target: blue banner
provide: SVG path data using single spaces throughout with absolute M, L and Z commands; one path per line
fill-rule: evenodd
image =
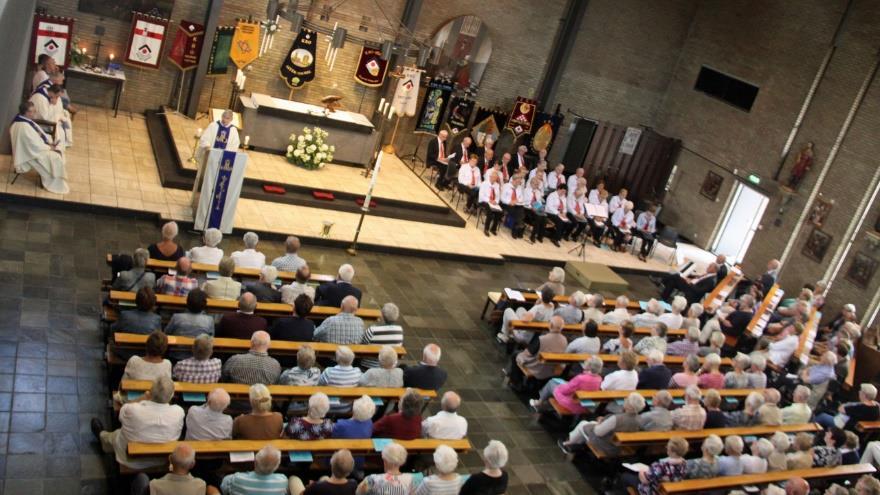
M 226 198 L 237 153 L 234 151 L 224 151 L 221 158 L 213 193 L 211 204 L 210 217 L 206 228 L 220 228 L 225 209 Z

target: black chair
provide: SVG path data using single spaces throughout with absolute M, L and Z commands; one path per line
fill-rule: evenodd
M 672 249 L 672 254 L 669 262 L 673 261 L 675 258 L 677 247 L 677 239 L 678 237 L 677 230 L 668 226 L 664 226 L 660 233 L 657 237 L 649 255 L 651 257 L 658 244 L 661 244 Z

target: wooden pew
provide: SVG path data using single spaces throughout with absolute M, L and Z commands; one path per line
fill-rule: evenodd
M 660 390 L 646 390 L 624 391 L 580 391 L 576 392 L 576 396 L 580 401 L 591 400 L 598 403 L 624 399 L 630 394 L 634 392 L 639 394 L 647 399 L 652 398 Z M 717 391 L 722 398 L 728 397 L 742 399 L 746 397 L 752 392 L 759 391 L 763 389 L 717 389 Z M 685 389 L 668 389 L 668 391 L 673 398 L 680 398 L 684 397 Z M 654 433 L 665 434 L 669 432 L 638 432 L 641 433 Z M 704 394 L 709 390 L 704 389 L 700 391 Z
M 727 274 L 704 299 L 703 303 L 705 311 L 709 313 L 713 313 L 720 307 L 743 277 L 743 272 L 738 265 L 730 268 Z
M 348 449 L 354 453 L 361 454 L 373 453 L 377 455 L 372 439 L 331 439 L 308 441 L 280 439 L 276 440 L 233 440 L 211 441 L 188 441 L 184 442 L 194 449 L 198 457 L 223 457 L 232 452 L 255 452 L 267 445 L 272 445 L 283 452 L 300 451 L 329 456 L 341 449 Z M 466 452 L 473 449 L 468 439 L 454 440 L 418 439 L 414 440 L 394 440 L 401 445 L 410 453 L 432 453 L 439 445 L 446 445 L 460 452 Z M 142 456 L 166 456 L 173 452 L 179 441 L 154 444 L 132 442 L 128 443 L 128 454 L 133 457 Z
M 542 332 L 549 331 L 549 322 L 529 322 L 521 320 L 511 320 L 511 328 L 518 330 L 526 330 L 536 332 Z M 619 325 L 603 324 L 599 326 L 599 334 L 617 336 L 619 329 Z M 565 325 L 562 330 L 563 333 L 572 333 L 581 334 L 583 330 L 583 324 L 577 323 Z M 672 338 L 682 338 L 686 336 L 688 330 L 682 329 L 671 329 L 667 331 L 667 339 Z M 646 336 L 650 335 L 652 329 L 649 327 L 636 327 L 633 335 L 642 336 Z
M 171 270 L 175 270 L 176 262 L 172 261 L 159 260 L 150 258 L 147 263 L 147 270 L 164 274 Z M 234 272 L 234 277 L 239 278 L 249 278 L 258 279 L 260 276 L 260 269 L 237 267 Z M 205 273 L 218 272 L 219 269 L 217 265 L 213 265 L 201 263 L 191 263 L 192 272 L 197 273 Z M 316 274 L 312 273 L 310 277 L 310 282 L 320 283 L 335 281 L 336 277 L 326 274 Z M 296 272 L 278 271 L 278 278 L 285 282 L 289 283 L 296 280 Z M 112 261 L 112 254 L 107 253 L 106 258 L 107 265 L 110 265 Z
M 799 343 L 797 348 L 793 354 L 791 359 L 799 359 L 803 365 L 808 364 L 811 351 L 817 335 L 819 323 L 823 314 L 813 307 L 808 320 L 800 337 Z
M 592 356 L 588 354 L 554 353 L 541 352 L 538 357 L 544 362 L 554 364 L 568 364 L 581 363 Z M 667 356 L 664 357 L 664 364 L 671 366 L 681 367 L 686 357 L 678 356 Z M 619 358 L 618 354 L 598 354 L 597 356 L 606 364 L 616 364 Z M 729 358 L 722 358 L 722 367 L 732 367 L 732 360 Z M 639 362 L 644 364 L 647 359 L 643 356 L 639 356 Z M 705 362 L 705 358 L 700 358 L 701 363 Z
M 290 316 L 293 311 L 292 305 L 281 303 L 268 303 L 262 302 L 257 304 L 255 314 L 268 317 Z M 207 312 L 212 313 L 238 311 L 238 301 L 230 300 L 208 299 Z M 157 307 L 181 309 L 186 307 L 186 297 L 157 294 Z M 314 306 L 308 317 L 314 319 L 323 319 L 340 313 L 340 308 L 323 306 Z M 114 303 L 135 303 L 136 292 L 110 291 L 109 300 Z M 380 316 L 380 309 L 359 308 L 355 315 L 365 320 L 378 320 Z
M 686 430 L 677 430 L 662 432 L 657 431 L 623 432 L 615 433 L 614 440 L 616 444 L 630 447 L 657 444 L 665 444 L 671 437 L 681 437 L 691 442 L 699 442 L 713 434 L 717 435 L 722 438 L 732 435 L 749 436 L 769 436 L 778 431 L 786 433 L 815 432 L 822 431 L 822 427 L 814 422 L 805 424 L 773 426 L 761 425 L 757 426 L 722 428 L 716 428 L 690 431 Z
M 856 464 L 828 468 L 828 467 L 769 472 L 758 474 L 750 474 L 735 476 L 721 476 L 705 479 L 694 479 L 675 482 L 662 482 L 660 492 L 667 495 L 676 495 L 688 493 L 699 493 L 717 491 L 725 492 L 738 487 L 754 485 L 763 485 L 786 481 L 797 476 L 808 481 L 818 479 L 855 478 L 867 474 L 875 473 L 875 468 L 870 464 Z
M 784 290 L 781 289 L 778 284 L 774 284 L 768 292 L 755 312 L 753 317 L 747 325 L 746 331 L 751 337 L 756 339 L 761 337 L 769 321 L 770 317 L 784 296 Z M 738 339 L 731 336 L 725 336 L 725 343 L 731 347 L 735 347 L 737 343 Z
M 298 342 L 274 340 L 270 342 L 269 355 L 295 355 L 300 348 L 306 345 L 310 346 L 317 355 L 334 356 L 339 344 L 316 342 Z M 213 338 L 213 345 L 214 353 L 230 354 L 247 352 L 250 347 L 250 341 L 245 339 L 221 338 Z M 113 334 L 116 348 L 128 348 L 143 349 L 146 343 L 147 335 L 117 332 Z M 366 357 L 377 358 L 382 345 L 348 345 L 358 358 Z M 169 349 L 188 350 L 192 348 L 193 338 L 180 336 L 168 336 Z M 393 346 L 399 357 L 406 354 L 405 349 L 401 346 Z
M 522 292 L 525 302 L 515 301 L 523 304 L 532 305 L 539 300 L 539 295 L 535 292 Z M 627 308 L 632 311 L 641 311 L 641 307 L 638 300 L 630 300 Z M 605 298 L 602 305 L 606 308 L 613 309 L 616 304 L 616 298 Z M 554 302 L 561 304 L 568 304 L 570 293 L 568 295 L 556 296 L 554 298 Z M 506 299 L 506 295 L 502 290 L 502 299 Z
M 296 398 L 307 398 L 316 393 L 322 392 L 331 397 L 338 397 L 343 400 L 348 399 L 354 400 L 364 395 L 385 400 L 398 400 L 405 392 L 406 388 L 350 387 L 304 386 L 268 385 L 268 388 L 274 399 L 279 398 L 287 399 Z M 222 383 L 199 384 L 183 382 L 175 382 L 175 394 L 191 393 L 196 394 L 206 394 L 217 388 L 222 388 L 235 398 L 248 398 L 249 385 L 244 384 Z M 144 392 L 150 390 L 152 381 L 122 380 L 119 389 L 124 392 Z M 418 389 L 419 394 L 428 399 L 436 398 L 436 391 Z
M 857 425 L 857 429 L 861 432 L 867 433 L 870 432 L 875 432 L 880 431 L 880 421 L 860 421 Z

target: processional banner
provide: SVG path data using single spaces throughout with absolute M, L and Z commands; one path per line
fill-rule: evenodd
M 169 20 L 133 11 L 131 29 L 126 51 L 125 64 L 143 68 L 158 69 L 167 34 Z
M 294 41 L 280 68 L 280 76 L 289 88 L 298 88 L 314 79 L 316 66 L 315 61 L 317 43 L 318 37 L 316 32 L 308 29 L 302 29 Z
M 204 26 L 189 21 L 181 20 L 173 43 L 168 56 L 169 60 L 181 70 L 186 71 L 197 67 L 198 65 L 205 34 Z
M 433 134 L 437 134 L 446 108 L 448 104 L 452 92 L 454 89 L 452 82 L 441 80 L 433 80 L 429 83 L 424 95 L 418 119 L 416 123 L 415 132 L 421 132 Z
M 51 56 L 59 67 L 64 68 L 69 64 L 69 53 L 73 30 L 74 20 L 70 18 L 34 14 L 31 45 L 32 62 L 36 64 L 40 55 L 45 54 Z

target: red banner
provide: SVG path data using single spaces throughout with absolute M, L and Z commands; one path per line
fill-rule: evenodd
M 184 71 L 190 70 L 197 67 L 200 56 L 205 33 L 204 26 L 189 21 L 181 20 L 178 28 L 177 33 L 168 55 L 169 60 L 180 69 Z
M 157 69 L 167 36 L 167 31 L 169 20 L 133 11 L 131 29 L 124 60 L 125 64 L 144 68 Z
M 39 56 L 45 54 L 51 56 L 59 67 L 64 68 L 68 66 L 74 19 L 54 16 L 34 14 L 31 45 L 32 62 L 37 63 Z
M 387 71 L 388 61 L 381 58 L 382 50 L 363 46 L 356 69 L 355 76 L 355 80 L 361 84 L 370 87 L 377 87 L 382 85 Z
M 510 114 L 505 128 L 513 133 L 516 139 L 525 134 L 530 134 L 536 114 L 536 102 L 527 98 L 517 97 L 514 107 Z

